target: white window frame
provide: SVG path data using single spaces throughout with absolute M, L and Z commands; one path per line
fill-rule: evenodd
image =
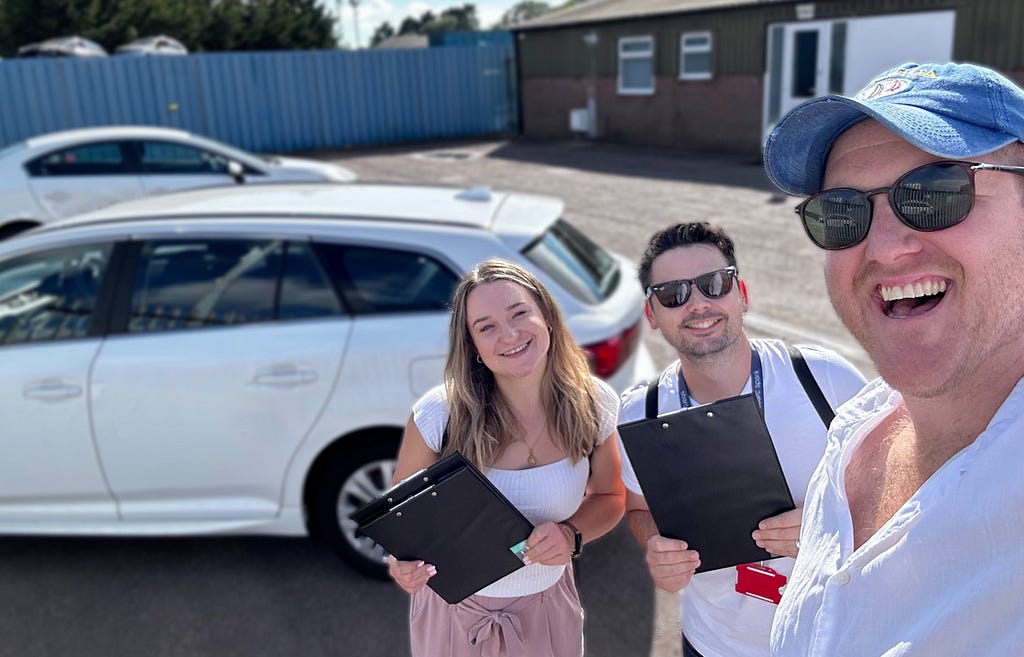
M 644 36 L 622 37 L 618 39 L 618 72 L 617 89 L 619 95 L 651 95 L 655 93 L 654 46 L 654 38 L 651 34 Z M 645 59 L 650 62 L 651 84 L 650 88 L 628 87 L 623 87 L 623 61 L 628 60 L 638 60 Z M 646 43 L 649 47 L 646 52 L 624 51 L 624 45 Z
M 679 74 L 679 80 L 707 80 L 712 79 L 713 73 L 709 64 L 709 69 L 705 71 L 690 72 L 685 69 L 685 60 L 687 54 L 701 53 L 707 53 L 710 61 L 713 54 L 713 36 L 711 31 L 694 31 L 692 32 L 685 32 L 680 35 Z M 696 46 L 686 46 L 686 40 L 693 37 L 706 37 L 707 41 L 706 45 Z

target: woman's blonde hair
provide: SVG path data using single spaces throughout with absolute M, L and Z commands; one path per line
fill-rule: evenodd
M 500 259 L 491 259 L 483 262 L 463 277 L 453 294 L 448 356 L 444 376 L 449 412 L 444 456 L 458 450 L 479 468 L 488 468 L 504 448 L 519 437 L 524 430 L 506 399 L 500 394 L 492 372 L 479 360 L 467 323 L 466 302 L 471 291 L 481 285 L 498 281 L 509 281 L 523 287 L 532 295 L 549 327 L 551 336 L 545 371 L 541 383 L 541 395 L 552 436 L 574 463 L 588 456 L 599 438 L 600 422 L 596 400 L 597 391 L 585 354 L 576 344 L 553 297 L 536 277 L 519 265 Z

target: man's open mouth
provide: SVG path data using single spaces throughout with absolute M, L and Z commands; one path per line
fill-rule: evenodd
M 931 310 L 940 303 L 944 296 L 947 286 L 946 280 L 941 279 L 930 279 L 902 286 L 879 286 L 878 292 L 885 304 L 885 314 L 892 318 L 907 318 L 919 316 Z

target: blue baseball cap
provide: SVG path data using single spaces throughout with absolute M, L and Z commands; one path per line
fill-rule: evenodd
M 971 64 L 928 64 L 906 63 L 879 75 L 853 97 L 831 95 L 807 101 L 787 113 L 772 130 L 765 143 L 763 157 L 765 169 L 772 182 L 783 191 L 796 195 L 809 195 L 820 191 L 827 158 L 836 140 L 850 127 L 867 118 L 873 118 L 917 148 L 942 158 L 967 159 L 989 153 L 1016 141 L 1024 140 L 1024 90 L 994 70 Z

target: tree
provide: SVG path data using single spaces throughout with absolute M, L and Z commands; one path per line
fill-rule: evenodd
M 336 44 L 333 33 L 334 20 L 318 0 L 0 0 L 0 54 L 7 56 L 14 54 L 19 46 L 50 38 L 77 34 L 97 41 L 109 51 L 132 38 L 164 33 L 177 38 L 193 51 L 257 49 L 292 49 L 333 48 Z
M 229 51 L 245 49 L 248 37 L 246 33 L 246 14 L 247 10 L 244 0 L 221 0 L 210 7 L 209 14 L 204 26 L 200 40 L 203 50 L 214 51 Z M 198 46 L 194 50 L 201 50 Z
M 435 20 L 434 14 L 430 11 L 426 11 L 419 20 L 411 16 L 405 18 L 400 25 L 398 32 L 399 35 L 412 34 L 422 34 L 422 28 L 424 24 Z
M 492 29 L 499 30 L 506 30 L 514 26 L 544 14 L 551 11 L 551 6 L 546 2 L 541 2 L 530 0 L 523 0 L 504 12 L 499 22 L 494 25 Z
M 453 32 L 470 31 L 478 31 L 480 28 L 474 4 L 465 4 L 444 9 L 439 16 L 435 16 L 431 11 L 426 11 L 418 19 L 409 15 L 400 23 L 397 34 L 402 35 L 408 34 L 431 35 Z M 384 23 L 378 27 L 374 33 L 375 38 L 386 26 L 390 31 L 391 25 Z M 380 40 L 374 40 L 370 45 L 376 45 Z M 394 36 L 393 30 L 388 36 Z
M 370 45 L 372 47 L 396 35 L 394 29 L 389 22 L 384 22 L 376 28 L 371 38 Z

